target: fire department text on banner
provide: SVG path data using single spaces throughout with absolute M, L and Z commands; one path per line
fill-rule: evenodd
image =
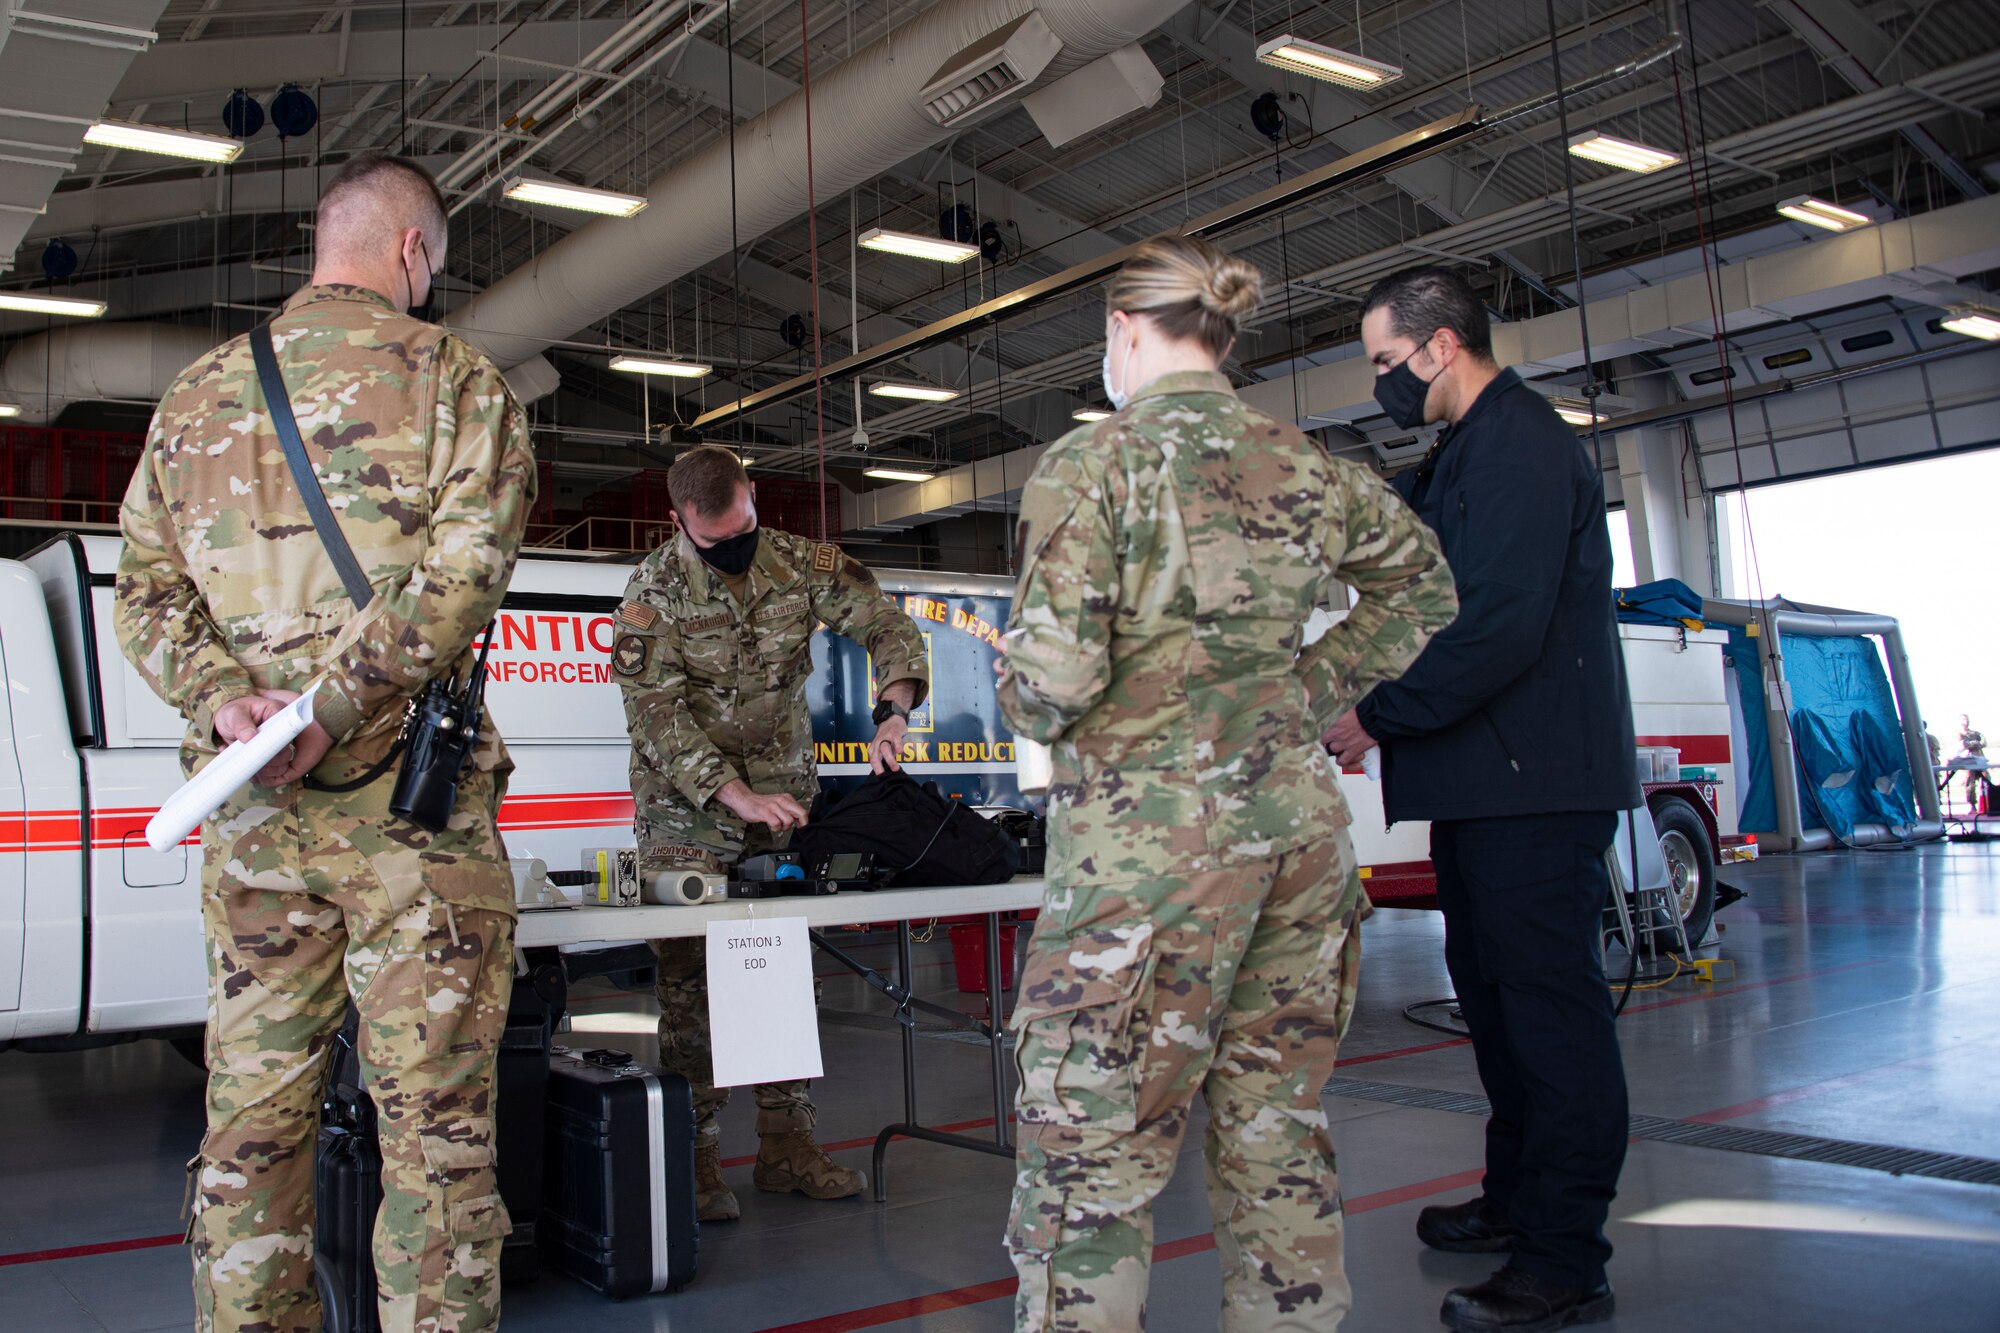
M 711 921 L 707 926 L 707 973 L 714 1083 L 718 1088 L 823 1077 L 807 923 L 803 916 L 733 921 Z

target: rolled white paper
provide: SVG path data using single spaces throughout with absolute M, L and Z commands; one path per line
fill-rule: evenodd
M 1053 771 L 1052 753 L 1046 745 L 1017 736 L 1014 741 L 1018 788 L 1024 796 L 1046 792 L 1052 781 Z
M 265 721 L 252 741 L 231 743 L 208 765 L 170 796 L 146 826 L 146 839 L 153 849 L 163 853 L 180 844 L 236 792 L 247 784 L 310 724 L 316 684 Z

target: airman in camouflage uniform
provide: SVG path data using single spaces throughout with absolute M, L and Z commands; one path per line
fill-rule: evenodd
M 1368 911 L 1347 833 L 1348 813 L 1317 734 L 1376 681 L 1398 674 L 1456 611 L 1452 580 L 1431 534 L 1378 479 L 1241 403 L 1222 374 L 1189 370 L 1154 377 L 1117 416 L 1067 435 L 1044 454 L 1022 498 L 1021 569 L 998 698 L 1013 731 L 1054 746 L 1046 899 L 1028 950 L 1016 1011 L 1018 1172 L 1006 1241 L 1020 1277 L 1017 1330 L 1141 1330 L 1153 1240 L 1150 1205 L 1170 1179 L 1197 1090 L 1208 1106 L 1207 1177 L 1225 1286 L 1220 1326 L 1233 1332 L 1335 1328 L 1349 1305 L 1335 1159 L 1320 1095 L 1353 1005 L 1359 960 L 1358 919 Z M 1302 654 L 1302 626 L 1316 606 L 1346 607 L 1346 584 L 1360 594 L 1347 618 Z
M 189 717 L 182 767 L 191 774 L 291 694 L 318 682 L 314 718 L 286 772 L 281 761 L 230 798 L 202 830 L 202 901 L 210 976 L 207 1133 L 194 1163 L 192 1239 L 199 1328 L 279 1332 L 323 1327 L 314 1281 L 313 1150 L 328 1046 L 353 998 L 363 1075 L 378 1108 L 385 1197 L 374 1236 L 383 1329 L 468 1333 L 498 1322 L 498 1255 L 510 1225 L 494 1175 L 493 1065 L 513 979 L 513 887 L 495 817 L 510 763 L 497 732 L 483 733 L 448 829 L 434 835 L 389 813 L 391 776 L 339 795 L 294 781 L 328 744 L 312 776 L 333 785 L 362 775 L 392 747 L 409 697 L 436 674 L 469 672 L 472 640 L 498 608 L 536 485 L 525 418 L 493 365 L 453 335 L 405 314 L 427 260 L 442 261 L 443 211 L 412 169 L 370 157 L 342 172 L 321 202 L 320 269 L 271 321 L 278 361 L 312 465 L 375 596 L 358 613 L 318 538 L 288 467 L 243 336 L 187 369 L 163 397 L 120 515 L 126 544 L 117 579 L 117 627 L 124 652 L 161 697 Z M 353 286 L 325 280 L 357 265 L 328 254 L 358 213 L 376 245 L 422 236 L 414 266 Z M 400 208 L 407 226 L 374 231 L 383 207 Z
M 819 790 L 805 690 L 811 671 L 809 641 L 820 623 L 863 644 L 870 654 L 879 690 L 907 710 L 920 704 L 928 688 L 928 657 L 921 633 L 867 569 L 831 545 L 753 525 L 756 551 L 746 570 L 732 577 L 711 566 L 688 535 L 682 477 L 702 461 L 688 456 L 668 475 L 682 529 L 635 570 L 619 612 L 612 667 L 622 687 L 632 748 L 630 775 L 636 810 L 636 837 L 646 869 L 695 864 L 714 870 L 787 845 L 790 828 L 742 817 L 724 800 L 739 784 L 764 797 L 788 798 L 800 821 Z M 692 1082 L 697 1120 L 697 1193 L 703 1221 L 736 1218 L 739 1205 L 721 1177 L 717 1117 L 729 1094 L 713 1085 L 703 939 L 657 940 L 660 1063 Z M 866 1176 L 832 1163 L 811 1135 L 816 1111 L 803 1080 L 756 1086 L 760 1148 L 753 1179 L 759 1188 L 831 1200 L 861 1193 Z M 747 505 L 747 482 L 731 454 L 707 450 L 709 468 L 723 468 Z M 900 749 L 903 720 L 890 716 L 872 750 Z

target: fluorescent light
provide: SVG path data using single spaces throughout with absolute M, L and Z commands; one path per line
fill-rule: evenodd
M 934 386 L 894 382 L 877 382 L 869 386 L 868 393 L 873 396 L 938 403 L 952 400 L 959 396 L 959 391 Z
M 1810 196 L 1795 196 L 1780 203 L 1776 210 L 1782 215 L 1804 224 L 1836 232 L 1841 232 L 1872 224 L 1873 220 L 1867 216 Z
M 0 418 L 8 418 L 18 416 L 22 409 L 16 404 L 0 402 Z
M 1110 410 L 1102 408 L 1081 408 L 1072 412 L 1071 416 L 1074 421 L 1085 423 L 1093 423 L 1107 419 L 1113 414 Z
M 1259 62 L 1325 81 L 1360 89 L 1374 88 L 1402 78 L 1403 69 L 1287 34 L 1259 45 L 1256 58 Z
M 1590 404 L 1575 400 L 1559 398 L 1552 398 L 1550 402 L 1552 407 L 1563 421 L 1574 426 L 1584 426 L 1609 419 L 1608 414 L 1600 409 L 1594 409 Z
M 0 292 L 0 310 L 91 318 L 101 316 L 107 311 L 106 302 L 77 298 L 36 295 L 28 292 Z
M 83 136 L 85 142 L 103 147 L 150 153 L 213 163 L 232 163 L 244 150 L 241 140 L 205 133 L 112 120 L 100 120 L 91 126 Z
M 1991 311 L 1974 306 L 1961 306 L 1952 308 L 1948 316 L 1939 323 L 1941 328 L 1966 336 L 1988 341 L 2000 341 L 2000 316 Z
M 924 482 L 931 479 L 930 473 L 908 469 L 884 466 L 868 468 L 864 472 L 864 476 L 883 480 L 905 482 Z
M 1573 156 L 1638 173 L 1648 173 L 1682 161 L 1679 154 L 1592 131 L 1573 136 L 1568 143 L 1568 153 Z
M 557 182 L 512 178 L 504 185 L 503 194 L 507 198 L 526 203 L 540 204 L 616 217 L 631 217 L 648 206 L 645 197 Z
M 633 355 L 618 355 L 611 360 L 609 369 L 631 373 L 682 378 L 700 378 L 712 373 L 712 366 L 695 363 Z
M 980 253 L 978 245 L 873 227 L 862 233 L 858 239 L 859 246 L 876 251 L 946 263 L 964 263 Z

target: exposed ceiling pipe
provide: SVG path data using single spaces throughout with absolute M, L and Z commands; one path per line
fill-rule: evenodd
M 183 371 L 218 345 L 208 327 L 145 322 L 71 326 L 25 337 L 11 345 L 0 365 L 0 401 L 20 407 L 19 424 L 47 424 L 74 402 L 89 401 L 157 402 Z M 561 380 L 553 365 L 538 355 L 503 372 L 519 400 L 529 403 L 554 391 Z
M 1936 301 L 1956 290 L 1946 285 L 1956 277 L 2000 267 L 2000 197 L 1989 197 L 1732 264 L 1716 275 L 1724 322 L 1731 335 L 1872 299 Z M 902 484 L 843 498 L 844 528 L 912 527 L 1004 500 L 1018 490 L 1045 446 L 1035 445 L 944 471 L 928 482 Z M 1711 325 L 1705 278 L 1699 274 L 1592 300 L 1593 354 L 1603 361 L 1706 339 Z M 1380 415 L 1372 396 L 1373 366 L 1355 356 L 1302 373 L 1303 424 L 1313 427 Z M 1496 354 L 1501 362 L 1546 372 L 1574 367 L 1580 355 L 1574 310 L 1493 327 Z M 1989 354 L 1987 344 L 1972 344 L 1735 391 L 1735 405 L 1957 355 Z M 1608 435 L 1672 422 L 1713 409 L 1716 400 L 1701 400 L 1614 419 L 1603 428 Z M 1289 377 L 1243 386 L 1243 401 L 1282 420 L 1293 416 L 1293 385 Z
M 153 323 L 128 323 L 107 325 L 68 327 L 26 337 L 13 344 L 0 367 L 0 400 L 20 406 L 19 423 L 46 424 L 73 402 L 91 400 L 156 401 L 182 370 L 216 345 L 207 328 Z
M 1727 333 L 1783 322 L 1842 305 L 1887 295 L 1922 300 L 1932 287 L 2000 266 L 2000 196 L 1990 196 L 1909 218 L 1888 221 L 1724 267 L 1714 273 L 1714 293 Z M 1656 285 L 1592 299 L 1589 310 L 1596 359 L 1643 353 L 1713 333 L 1707 275 L 1698 272 Z M 1245 387 L 1245 402 L 1287 420 L 1298 402 L 1300 420 L 1368 417 L 1378 413 L 1372 395 L 1374 368 L 1362 357 L 1352 357 Z M 1494 349 L 1502 364 L 1531 365 L 1549 371 L 1573 368 L 1581 358 L 1575 312 L 1568 311 L 1493 327 Z
M 1333 162 L 1182 223 L 1174 233 L 1211 238 L 1222 236 L 1335 188 L 1349 188 L 1435 154 L 1549 105 L 1557 96 L 1553 91 L 1493 112 L 1477 105 L 1349 154 Z M 1017 315 L 1039 304 L 1108 277 L 1144 243 L 1136 242 L 850 355 L 818 372 L 829 380 L 856 374 L 981 325 Z M 709 428 L 811 389 L 815 376 L 802 375 L 702 413 L 693 424 Z M 1682 40 L 1676 27 L 1665 38 L 1621 63 L 1593 73 L 1567 88 L 1568 94 L 1587 92 L 1638 73 L 1678 51 Z
M 818 79 L 810 90 L 814 127 L 814 177 L 820 199 L 827 202 L 948 137 L 967 122 L 944 127 L 924 111 L 921 92 L 944 64 L 987 35 L 1035 10 L 1063 46 L 1030 87 L 1048 83 L 1151 31 L 1181 8 L 1186 0 L 1010 0 L 944 0 Z M 448 322 L 505 367 L 525 359 L 731 251 L 730 145 L 720 139 L 655 179 L 645 192 L 654 206 L 630 219 L 605 219 L 582 227 L 460 309 Z M 736 129 L 738 231 L 747 241 L 800 216 L 807 207 L 805 144 L 806 93 L 802 91 Z
M 663 58 L 680 50 L 728 12 L 730 0 L 712 4 L 697 17 L 693 3 L 677 16 L 678 0 L 655 0 L 654 4 L 591 54 L 582 67 L 571 71 L 544 90 L 509 121 L 521 131 L 539 130 L 534 144 L 518 153 L 492 173 L 491 179 L 504 178 L 527 164 L 543 147 L 589 115 Z M 505 155 L 510 136 L 495 132 L 485 136 L 440 175 L 439 184 L 448 191 L 468 191 L 451 206 L 454 216 L 467 207 L 476 193 L 471 186 L 485 168 Z M 678 18 L 681 30 L 625 64 L 619 64 L 669 29 Z M 587 104 L 581 101 L 587 89 L 592 97 Z M 571 103 L 565 118 L 565 102 Z
M 1861 94 L 1880 90 L 1885 85 L 1836 31 L 1843 7 L 1813 3 L 1802 4 L 1797 0 L 1765 0 L 1765 7 L 1782 20 L 1811 48 L 1815 55 Z M 1901 133 L 1926 159 L 1967 198 L 1980 198 L 1988 192 L 1984 184 L 1949 152 L 1930 130 L 1915 122 L 1901 126 Z M 1874 48 L 1884 65 L 1891 50 L 1886 35 L 1857 13 L 1850 13 L 1855 38 Z

